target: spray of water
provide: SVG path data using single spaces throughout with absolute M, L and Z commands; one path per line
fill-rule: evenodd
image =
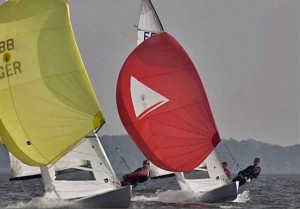
M 142 195 L 138 196 L 135 196 L 131 198 L 131 201 L 140 202 L 150 202 L 154 201 L 155 202 L 159 201 L 158 198 L 159 197 L 149 197 Z
M 178 190 L 172 191 L 173 190 L 169 190 L 167 191 L 158 193 L 158 201 L 160 201 L 166 203 L 198 203 L 200 202 L 201 194 L 191 191 Z
M 245 203 L 250 200 L 250 197 L 249 192 L 250 191 L 246 190 L 244 191 L 240 194 L 238 194 L 237 198 L 232 202 L 241 203 Z
M 19 202 L 15 204 L 11 204 L 6 207 L 9 208 L 34 208 L 38 209 L 49 208 L 66 208 L 71 207 L 72 204 L 70 202 L 61 200 L 53 199 L 49 199 L 42 197 L 38 197 L 40 198 L 34 198 L 29 202 Z
M 197 203 L 201 202 L 201 194 L 192 191 L 174 190 L 167 190 L 169 191 L 157 192 L 156 195 L 158 197 L 149 197 L 141 195 L 140 196 L 136 196 L 132 198 L 132 201 L 141 202 L 150 202 L 155 201 L 153 202 L 172 203 Z M 242 192 L 244 193 L 238 194 L 237 198 L 233 201 L 231 202 L 236 203 L 245 203 L 250 200 L 249 191 L 247 190 L 245 191 Z M 226 207 L 233 208 L 240 208 L 236 205 L 223 205 L 226 209 Z

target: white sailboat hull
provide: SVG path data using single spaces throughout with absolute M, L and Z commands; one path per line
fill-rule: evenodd
M 94 195 L 74 200 L 71 201 L 73 206 L 76 208 L 128 208 L 130 204 L 132 186 L 127 186 L 101 194 Z
M 238 186 L 239 188 L 238 182 L 232 182 L 225 185 L 220 186 L 220 187 L 207 192 L 201 193 L 199 200 L 202 203 L 210 203 L 223 202 L 227 202 L 232 201 L 236 199 L 238 194 Z

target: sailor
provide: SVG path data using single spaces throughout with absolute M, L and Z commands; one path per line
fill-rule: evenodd
M 222 166 L 225 172 L 225 173 L 228 177 L 230 180 L 230 172 L 228 168 L 228 164 L 225 160 L 223 163 L 222 161 Z
M 148 180 L 150 176 L 149 166 L 149 162 L 148 160 L 144 160 L 143 162 L 143 166 L 137 169 L 133 172 L 129 174 L 124 175 L 123 177 L 123 181 L 121 182 L 122 186 L 132 185 L 135 186 L 139 183 L 142 183 Z
M 255 158 L 254 160 L 254 164 L 249 166 L 245 169 L 239 172 L 237 176 L 232 180 L 233 182 L 238 181 L 239 181 L 239 186 L 241 186 L 247 182 L 250 182 L 253 178 L 257 178 L 261 171 L 261 167 L 257 165 L 260 163 L 260 158 Z

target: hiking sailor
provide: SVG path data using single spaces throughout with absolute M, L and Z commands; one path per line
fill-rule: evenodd
M 124 175 L 123 177 L 123 181 L 121 182 L 122 186 L 131 185 L 135 186 L 139 183 L 142 183 L 148 180 L 150 176 L 150 172 L 148 166 L 149 168 L 149 162 L 148 160 L 144 160 L 143 163 L 143 167 L 141 167 L 137 169 L 133 172 L 129 174 Z
M 237 176 L 232 180 L 233 182 L 238 181 L 239 181 L 239 186 L 241 186 L 247 182 L 250 182 L 253 178 L 257 178 L 261 171 L 261 167 L 257 165 L 260 163 L 260 158 L 255 158 L 254 160 L 254 164 L 249 166 L 245 169 L 239 172 Z

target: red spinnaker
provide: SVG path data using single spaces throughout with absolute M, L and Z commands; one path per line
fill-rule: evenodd
M 188 55 L 180 44 L 168 33 L 164 32 L 148 39 L 141 44 L 129 55 L 122 68 L 118 79 L 117 88 L 117 105 L 120 118 L 129 135 L 147 158 L 157 166 L 165 170 L 181 172 L 192 170 L 204 161 L 209 154 L 215 147 L 219 143 L 220 139 L 209 104 L 202 82 L 194 65 Z

